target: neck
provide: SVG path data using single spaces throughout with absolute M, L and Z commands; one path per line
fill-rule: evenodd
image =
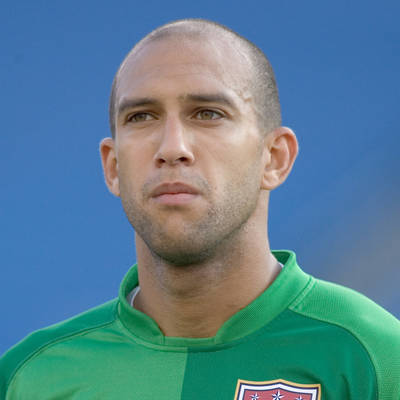
M 265 225 L 264 229 L 258 230 L 245 227 L 239 235 L 222 249 L 212 258 L 201 264 L 182 266 L 174 266 L 156 257 L 137 234 L 136 242 L 140 291 L 136 297 L 134 307 L 152 317 L 166 336 L 185 337 L 197 338 L 214 336 L 225 321 L 256 298 L 269 286 L 279 273 L 280 269 L 279 264 L 270 251 Z M 256 215 L 254 221 L 260 221 L 260 215 Z M 245 225 L 251 225 L 252 221 Z

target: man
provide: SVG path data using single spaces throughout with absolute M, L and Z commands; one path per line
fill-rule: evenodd
M 8 352 L 1 362 L 1 397 L 7 399 L 238 399 L 242 400 L 299 399 L 400 399 L 400 323 L 391 315 L 361 295 L 347 289 L 315 279 L 301 271 L 291 251 L 270 251 L 267 233 L 267 222 L 269 193 L 287 178 L 299 150 L 294 132 L 281 125 L 278 96 L 272 69 L 262 52 L 245 39 L 224 27 L 205 20 L 184 20 L 165 25 L 152 32 L 136 45 L 123 62 L 115 77 L 110 102 L 110 119 L 112 138 L 103 139 L 100 149 L 106 183 L 113 195 L 120 196 L 126 214 L 136 233 L 137 265 L 130 270 L 122 282 L 119 298 L 69 320 L 32 334 Z

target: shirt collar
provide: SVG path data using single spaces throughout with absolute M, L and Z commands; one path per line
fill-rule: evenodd
M 119 294 L 119 306 L 118 310 L 120 319 L 124 326 L 141 342 L 150 344 L 184 348 L 191 347 L 221 345 L 240 339 L 262 328 L 287 308 L 298 296 L 312 278 L 301 270 L 297 264 L 295 253 L 287 250 L 281 250 L 272 252 L 279 262 L 284 264 L 284 268 L 268 288 L 257 298 L 247 306 L 232 316 L 223 324 L 214 337 L 208 338 L 190 338 L 168 337 L 164 336 L 155 321 L 143 313 L 131 307 L 127 300 L 127 296 L 138 284 L 137 264 L 133 266 L 128 272 L 122 282 Z

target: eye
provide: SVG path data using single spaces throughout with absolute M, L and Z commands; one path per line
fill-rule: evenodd
M 154 118 L 151 114 L 144 112 L 139 112 L 134 114 L 133 114 L 128 117 L 128 121 L 131 122 L 142 122 L 150 120 L 153 120 Z
M 214 110 L 204 109 L 205 110 L 198 111 L 194 116 L 195 119 L 202 120 L 215 120 L 223 118 L 223 114 Z

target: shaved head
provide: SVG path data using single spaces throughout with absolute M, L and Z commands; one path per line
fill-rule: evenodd
M 171 38 L 180 38 L 188 40 L 195 40 L 206 39 L 211 43 L 219 45 L 229 43 L 234 46 L 238 57 L 245 59 L 249 67 L 248 73 L 243 78 L 243 86 L 247 85 L 251 91 L 254 103 L 254 111 L 257 116 L 258 123 L 260 131 L 266 134 L 281 125 L 281 116 L 278 92 L 273 70 L 267 58 L 259 48 L 251 42 L 225 26 L 211 21 L 200 19 L 183 19 L 166 24 L 152 31 L 133 47 L 120 66 L 113 80 L 109 106 L 109 118 L 112 135 L 115 138 L 116 105 L 118 101 L 118 88 L 120 75 L 123 71 L 128 59 L 150 43 Z

